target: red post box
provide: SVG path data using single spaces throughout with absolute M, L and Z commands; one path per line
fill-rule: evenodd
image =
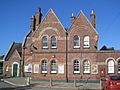
M 100 68 L 100 76 L 103 77 L 105 76 L 105 69 L 104 68 Z

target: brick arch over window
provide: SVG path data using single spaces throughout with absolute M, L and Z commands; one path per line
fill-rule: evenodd
M 44 35 L 45 32 L 51 30 L 52 30 L 57 34 L 55 35 L 60 36 L 60 33 L 58 29 L 56 28 L 51 27 L 48 27 L 44 28 L 41 32 L 40 31 L 39 38 L 43 36 L 41 35 Z

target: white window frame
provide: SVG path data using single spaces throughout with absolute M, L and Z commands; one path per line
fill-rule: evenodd
M 77 35 L 76 34 L 73 38 L 74 42 L 74 48 L 80 48 L 80 37 Z M 79 37 L 78 38 L 78 40 L 75 40 L 75 36 Z M 77 43 L 79 44 L 75 46 L 75 43 Z
M 56 62 L 55 60 L 52 60 L 51 63 L 51 69 L 50 67 L 51 73 L 57 73 L 57 69 Z M 52 62 L 54 61 L 54 63 Z
M 46 73 L 47 73 L 47 64 L 46 60 L 43 60 L 41 64 L 41 70 L 43 74 Z M 45 70 L 43 69 L 45 66 Z
M 84 36 L 83 45 L 84 48 L 89 48 L 90 46 L 90 37 L 88 36 Z M 87 42 L 87 46 L 86 44 Z
M 48 38 L 49 37 L 45 36 L 42 37 L 42 48 L 45 48 L 43 49 L 48 48 Z M 43 41 L 44 37 L 46 37 L 47 40 L 45 42 L 44 39 Z M 47 46 L 44 46 L 44 43 L 47 43 Z
M 51 48 L 57 48 L 57 38 L 55 36 L 52 36 L 51 39 Z M 56 43 L 56 46 L 52 46 L 52 43 Z M 52 40 L 53 37 L 55 38 L 55 41 Z
M 76 74 L 80 73 L 80 61 L 76 59 L 77 60 L 74 60 L 73 64 L 73 68 L 74 74 Z M 75 68 L 79 69 L 77 70 L 79 71 L 75 71 Z
M 90 64 L 89 60 L 85 60 L 83 63 L 83 73 L 88 74 L 90 73 Z M 87 62 L 87 66 L 86 63 L 85 62 Z M 87 69 L 89 70 L 84 70 Z
M 115 73 L 115 72 L 114 68 L 115 70 L 114 66 L 115 64 L 114 60 L 110 59 L 110 61 L 109 59 L 107 65 L 108 63 L 108 74 L 110 74 Z

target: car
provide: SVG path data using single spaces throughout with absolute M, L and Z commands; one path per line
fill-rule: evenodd
M 101 82 L 102 90 L 120 90 L 120 76 L 116 75 L 111 75 L 113 76 L 109 76 L 106 78 L 101 80 Z

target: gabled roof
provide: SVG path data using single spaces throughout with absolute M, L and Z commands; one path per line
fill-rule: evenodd
M 36 32 L 38 28 L 39 30 L 39 27 L 43 24 L 41 23 L 48 22 L 53 22 L 54 21 L 59 23 L 65 32 L 66 32 L 66 31 L 64 27 L 54 12 L 51 8 L 50 8 L 47 13 L 42 20 L 38 27 L 33 33 L 33 36 Z M 51 17 L 52 17 L 52 18 L 51 19 Z
M 8 50 L 8 51 L 5 56 L 4 59 L 6 61 L 9 59 L 14 51 L 15 50 L 17 50 L 19 54 L 20 58 L 22 55 L 22 43 L 19 43 L 13 42 Z
M 105 50 L 114 50 L 114 47 L 112 47 L 108 48 L 105 44 L 100 50 L 100 51 Z
M 88 24 L 94 31 L 98 36 L 98 34 L 96 30 L 88 19 L 84 14 L 81 9 L 78 15 L 75 19 L 73 23 L 71 23 L 69 30 L 71 29 L 71 28 L 77 21 L 82 22 L 85 24 Z

